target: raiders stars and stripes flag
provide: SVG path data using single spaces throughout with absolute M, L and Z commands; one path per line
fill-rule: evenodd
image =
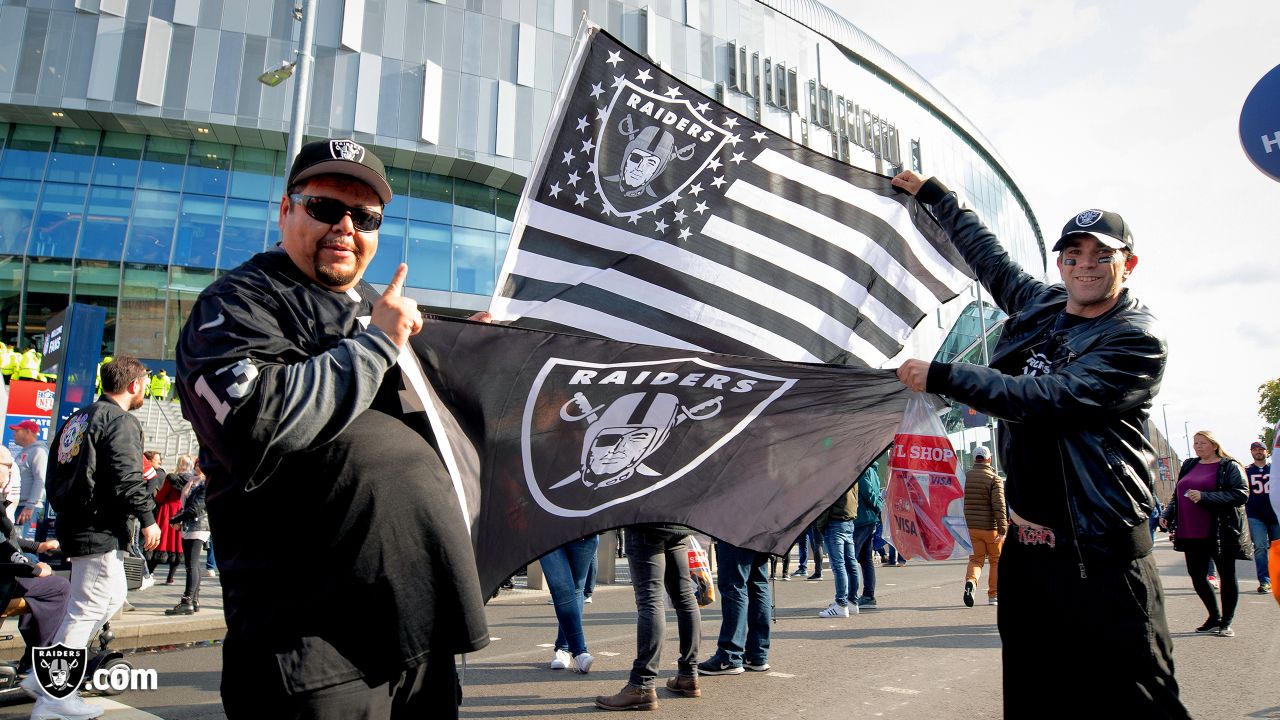
M 805 364 L 704 353 L 442 318 L 429 322 L 410 342 L 440 402 L 454 418 L 461 433 L 453 444 L 474 449 L 482 496 L 472 538 L 483 591 L 491 594 L 514 570 L 569 541 L 616 527 L 648 522 L 680 523 L 742 547 L 782 555 L 796 536 L 886 448 L 896 433 L 909 393 L 890 371 L 840 365 Z
M 589 26 L 579 37 L 540 157 L 518 208 L 511 242 L 490 308 L 495 321 L 676 348 L 799 361 L 881 365 L 896 354 L 923 315 L 953 297 L 970 282 L 970 271 L 926 210 L 881 177 L 814 152 L 726 108 L 653 65 L 598 28 Z

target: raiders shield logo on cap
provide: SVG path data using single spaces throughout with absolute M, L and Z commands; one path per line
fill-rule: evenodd
M 581 517 L 635 499 L 682 479 L 746 428 L 771 403 L 792 387 L 796 380 L 718 365 L 692 358 L 606 365 L 554 358 L 547 361 L 530 390 L 523 419 L 522 454 L 525 476 L 530 492 L 544 510 L 563 517 Z
M 1078 226 L 1083 227 L 1087 227 L 1092 225 L 1095 223 L 1102 217 L 1103 213 L 1097 210 L 1087 210 L 1077 215 L 1075 221 Z
M 330 150 L 333 158 L 347 160 L 359 163 L 363 161 L 365 153 L 364 147 L 351 140 L 330 140 Z
M 62 699 L 70 695 L 79 688 L 84 679 L 87 667 L 88 653 L 87 648 L 72 648 L 60 643 L 54 646 L 33 648 L 33 669 L 41 687 L 52 697 Z

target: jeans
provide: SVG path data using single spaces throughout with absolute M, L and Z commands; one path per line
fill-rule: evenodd
M 541 557 L 541 564 L 553 601 L 558 623 L 558 631 L 554 647 L 558 650 L 566 650 L 575 656 L 587 651 L 585 636 L 582 626 L 585 584 L 591 561 L 595 556 L 599 540 L 595 535 L 588 538 L 572 541 Z
M 123 607 L 127 590 L 127 581 L 122 560 L 123 551 L 113 550 L 97 554 L 70 558 L 71 567 L 70 586 L 71 591 L 67 614 L 54 637 L 54 643 L 60 643 L 73 648 L 85 648 L 103 625 Z
M 631 528 L 628 532 L 627 554 L 637 609 L 637 655 L 630 674 L 629 683 L 637 687 L 653 690 L 660 664 L 666 617 L 663 595 L 665 591 L 672 599 L 677 618 L 679 639 L 678 675 L 696 676 L 700 636 L 700 612 L 695 595 L 694 585 L 689 573 L 687 536 L 666 531 Z
M 211 541 L 207 545 L 207 551 L 206 556 L 205 569 L 211 571 L 216 569 L 216 565 L 213 546 L 212 547 Z
M 1259 583 L 1264 585 L 1270 583 L 1268 563 L 1268 553 L 1271 540 L 1280 539 L 1280 523 L 1274 522 L 1267 522 L 1261 519 L 1249 517 L 1248 524 L 1254 547 L 1254 561 Z
M 589 597 L 593 595 L 595 587 L 598 567 L 598 554 L 593 554 L 584 586 L 584 596 Z
M 853 540 L 857 563 L 861 571 L 862 587 L 861 596 L 874 599 L 876 578 L 874 564 L 872 560 L 874 534 L 876 524 L 854 525 Z
M 835 585 L 835 602 L 841 606 L 848 606 L 850 595 L 856 598 L 861 588 L 861 576 L 852 539 L 853 525 L 852 520 L 828 522 L 823 532 Z
M 770 642 L 770 628 L 772 597 L 767 577 L 768 555 L 734 546 L 722 541 L 716 541 L 715 548 L 718 566 L 717 588 L 721 594 L 722 618 L 717 650 L 712 659 L 740 667 L 744 661 L 754 665 L 767 663 Z

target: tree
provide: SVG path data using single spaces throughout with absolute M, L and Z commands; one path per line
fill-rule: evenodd
M 1276 421 L 1280 420 L 1280 378 L 1265 382 L 1259 386 L 1259 414 L 1267 424 L 1260 435 L 1266 447 L 1273 447 Z

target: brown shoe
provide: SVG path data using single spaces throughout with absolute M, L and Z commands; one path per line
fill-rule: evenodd
M 668 680 L 666 686 L 668 690 L 675 694 L 685 697 L 698 698 L 701 694 L 697 676 L 690 676 L 678 675 Z
M 656 691 L 652 689 L 644 689 L 628 683 L 618 694 L 610 696 L 597 696 L 595 703 L 598 708 L 608 710 L 656 710 L 658 706 Z

